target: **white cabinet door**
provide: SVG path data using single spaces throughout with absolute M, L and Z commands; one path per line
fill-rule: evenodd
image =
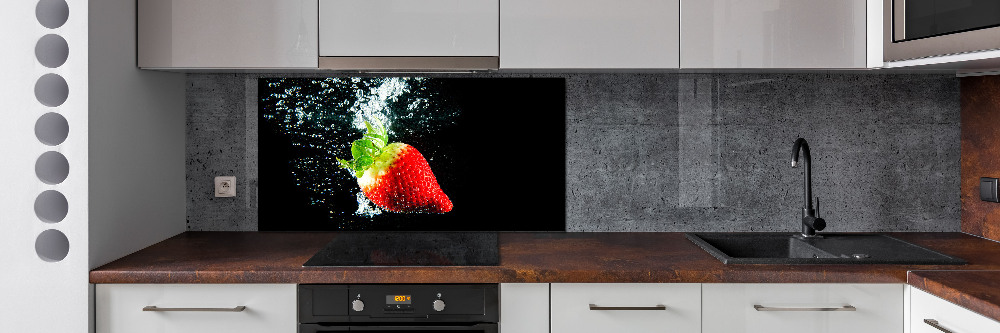
M 138 0 L 138 66 L 142 68 L 317 68 L 317 0 L 151 0 Z
M 319 56 L 342 56 L 355 57 L 378 56 L 499 56 L 499 0 L 319 0 L 320 11 L 319 28 Z
M 549 283 L 505 283 L 500 285 L 500 333 L 549 333 Z
M 504 69 L 559 68 L 578 69 L 595 68 L 678 68 L 679 25 L 678 0 L 503 0 L 501 4 L 500 65 Z
M 681 68 L 867 68 L 866 48 L 867 42 L 867 0 L 681 0 Z
M 941 329 L 934 327 L 931 323 L 951 332 L 958 333 L 1000 332 L 1000 323 L 937 297 L 921 290 L 914 288 L 910 288 L 910 321 L 911 333 L 942 333 Z M 926 320 L 931 321 L 929 324 Z
M 551 333 L 596 333 L 619 332 L 640 333 L 651 332 L 696 333 L 700 332 L 701 309 L 700 300 L 701 284 L 655 284 L 651 283 L 619 284 L 582 284 L 559 283 L 551 285 Z
M 96 289 L 96 328 L 98 333 L 165 332 L 191 333 L 226 332 L 292 333 L 297 332 L 297 314 L 296 285 L 291 284 L 118 284 L 97 284 Z M 204 311 L 208 309 L 230 309 L 244 305 L 244 310 L 238 312 Z M 168 311 L 176 308 L 198 308 L 202 311 Z M 142 311 L 146 306 L 154 306 L 165 311 Z
M 898 284 L 703 284 L 703 333 L 836 333 L 843 332 L 862 333 L 869 332 L 874 333 L 903 332 L 903 309 L 904 285 Z M 842 309 L 846 306 L 853 306 L 856 311 L 822 311 L 818 309 Z

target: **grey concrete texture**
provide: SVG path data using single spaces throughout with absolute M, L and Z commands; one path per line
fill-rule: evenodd
M 698 74 L 652 73 L 644 74 L 469 74 L 436 76 L 566 77 L 567 163 L 566 231 L 797 231 L 803 202 L 801 168 L 790 168 L 792 142 L 799 137 L 807 138 L 812 149 L 813 194 L 821 198 L 820 212 L 832 232 L 865 231 L 958 231 L 960 227 L 959 169 L 960 157 L 959 80 L 947 75 L 835 73 L 783 74 Z M 188 76 L 188 226 L 190 230 L 256 230 L 256 78 L 309 75 L 193 74 Z M 212 198 L 212 180 L 216 175 L 237 175 L 238 198 Z

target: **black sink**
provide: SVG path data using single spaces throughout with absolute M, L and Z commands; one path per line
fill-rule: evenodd
M 967 264 L 962 259 L 942 254 L 886 235 L 876 234 L 825 234 L 820 238 L 802 238 L 792 233 L 687 233 L 687 238 L 725 264 L 904 264 L 927 265 L 956 265 Z

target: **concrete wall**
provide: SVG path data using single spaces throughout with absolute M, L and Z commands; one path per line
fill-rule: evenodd
M 780 74 L 656 74 L 596 74 L 534 75 L 567 78 L 567 199 L 567 231 L 797 231 L 802 201 L 802 170 L 790 168 L 791 143 L 798 137 L 805 137 L 812 146 L 814 195 L 821 197 L 821 214 L 829 223 L 828 231 L 959 231 L 959 80 L 948 75 L 899 75 L 844 73 Z M 187 210 L 189 230 L 256 230 L 256 79 L 261 75 L 235 74 L 193 74 L 187 76 Z M 236 175 L 240 198 L 212 198 L 212 178 L 221 175 Z M 511 74 L 488 74 L 497 77 L 525 77 Z

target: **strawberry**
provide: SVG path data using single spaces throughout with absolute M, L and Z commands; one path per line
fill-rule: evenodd
M 353 170 L 362 191 L 371 202 L 385 210 L 398 213 L 445 213 L 452 210 L 453 204 L 440 187 L 427 161 L 417 149 L 405 143 L 387 143 L 387 132 L 377 120 L 375 125 L 366 122 L 367 131 L 363 138 L 352 142 L 352 161 L 338 159 L 341 167 Z

